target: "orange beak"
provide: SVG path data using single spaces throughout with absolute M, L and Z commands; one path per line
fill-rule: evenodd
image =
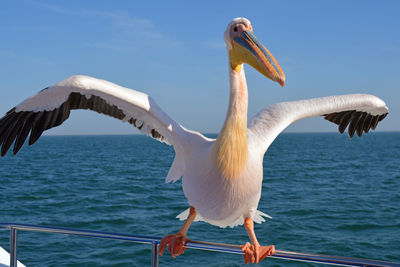
M 240 36 L 233 38 L 233 46 L 231 52 L 231 62 L 233 66 L 241 64 L 246 63 L 250 65 L 264 75 L 270 79 L 279 83 L 283 88 L 285 81 L 285 75 L 282 70 L 277 61 L 262 43 L 260 43 L 253 33 L 249 30 L 243 32 Z

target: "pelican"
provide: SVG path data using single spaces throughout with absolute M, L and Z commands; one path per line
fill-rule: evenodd
M 341 134 L 348 128 L 350 139 L 355 133 L 359 136 L 376 127 L 379 121 L 383 120 L 388 113 L 388 109 L 382 100 L 372 95 L 360 94 L 333 96 L 275 104 L 263 109 L 251 120 L 247 121 L 248 91 L 243 64 L 246 63 L 271 80 L 284 87 L 285 76 L 279 64 L 265 46 L 258 41 L 254 34 L 250 21 L 244 18 L 236 18 L 229 23 L 224 35 L 229 60 L 230 96 L 226 118 L 217 139 L 208 138 L 198 132 L 186 129 L 167 115 L 151 97 L 141 92 L 126 88 L 107 81 L 80 75 L 70 77 L 42 90 L 13 108 L 0 120 L 0 134 L 1 156 L 5 155 L 14 141 L 13 153 L 17 154 L 30 132 L 29 145 L 35 143 L 44 131 L 62 124 L 74 109 L 89 109 L 129 123 L 151 137 L 174 147 L 175 157 L 165 182 L 175 182 L 182 178 L 182 187 L 190 207 L 176 217 L 185 221 L 180 230 L 175 234 L 168 235 L 162 239 L 159 252 L 161 256 L 167 247 L 171 255 L 175 257 L 183 253 L 187 242 L 187 233 L 192 222 L 200 220 L 221 227 L 244 225 L 250 240 L 242 246 L 245 262 L 257 263 L 275 251 L 274 245 L 260 246 L 254 231 L 254 222 L 261 223 L 270 217 L 257 209 L 261 194 L 263 174 L 262 166 L 264 155 L 272 142 L 288 125 L 300 119 L 319 116 L 338 125 Z

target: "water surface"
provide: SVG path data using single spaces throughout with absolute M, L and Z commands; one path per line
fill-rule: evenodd
M 264 176 L 263 189 L 259 209 L 274 218 L 254 228 L 261 244 L 275 244 L 277 249 L 313 253 L 369 258 L 400 262 L 400 133 L 374 133 L 350 140 L 347 136 L 334 133 L 318 134 L 282 134 L 273 143 L 264 158 Z M 141 135 L 122 136 L 44 136 L 33 147 L 24 147 L 17 156 L 8 155 L 0 160 L 0 222 L 9 222 L 59 226 L 113 232 L 161 236 L 177 232 L 182 224 L 174 217 L 188 207 L 179 182 L 165 185 L 164 180 L 174 156 L 173 148 Z M 151 246 L 125 242 L 50 234 L 21 232 L 18 235 L 18 258 L 28 266 L 141 266 L 151 264 Z M 160 266 L 243 266 L 243 256 L 191 250 L 187 250 L 183 256 L 173 259 L 167 254 L 160 259 Z M 221 229 L 202 222 L 195 222 L 190 229 L 188 237 L 194 240 L 212 241 L 239 244 L 247 242 L 248 238 L 243 227 Z M 270 259 L 263 265 L 274 266 L 310 266 L 310 264 L 290 263 L 286 261 Z M 0 246 L 8 248 L 10 231 L 0 231 Z

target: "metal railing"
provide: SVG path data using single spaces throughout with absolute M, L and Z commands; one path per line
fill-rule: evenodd
M 158 251 L 161 238 L 149 236 L 139 235 L 123 234 L 77 229 L 49 226 L 42 226 L 25 224 L 7 223 L 0 223 L 0 229 L 6 229 L 10 230 L 10 267 L 17 267 L 17 230 L 63 234 L 98 238 L 127 241 L 130 242 L 152 244 L 152 266 L 158 266 L 159 261 L 158 256 Z M 371 266 L 400 267 L 400 263 L 387 262 L 382 261 L 356 258 L 324 255 L 304 253 L 276 250 L 275 254 L 269 257 L 271 258 L 318 263 L 343 266 Z M 226 244 L 209 242 L 195 241 L 191 241 L 186 244 L 186 248 L 221 252 L 226 253 L 243 254 L 239 245 Z

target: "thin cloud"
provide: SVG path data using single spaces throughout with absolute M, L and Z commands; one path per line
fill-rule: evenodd
M 46 9 L 57 13 L 68 14 L 72 14 L 72 12 L 70 10 L 57 6 L 41 2 L 35 1 L 30 1 L 33 5 Z
M 164 47 L 177 47 L 181 46 L 181 42 L 174 40 L 172 40 L 157 30 L 157 29 L 153 22 L 144 18 L 133 17 L 122 11 L 106 11 L 87 9 L 83 8 L 69 9 L 50 4 L 33 1 L 32 3 L 35 5 L 53 12 L 70 16 L 78 16 L 84 18 L 90 17 L 93 18 L 103 20 L 108 24 L 112 35 L 116 36 L 116 38 L 107 38 L 107 40 L 102 40 L 92 46 L 116 50 L 124 50 L 126 49 L 131 51 L 141 44 L 148 46 L 161 45 Z M 114 40 L 112 42 L 108 41 L 110 39 Z

